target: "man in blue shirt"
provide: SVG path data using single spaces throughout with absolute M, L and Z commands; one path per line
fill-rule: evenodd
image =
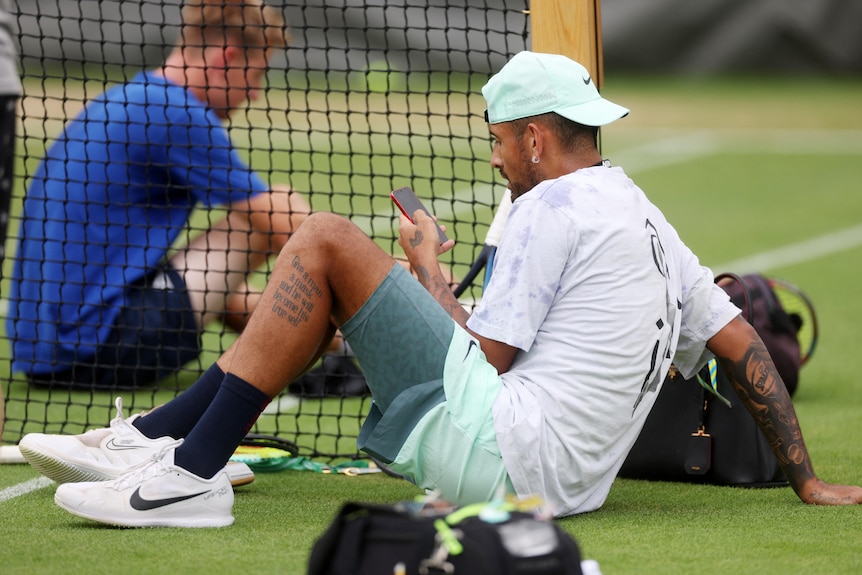
M 284 186 L 269 187 L 238 155 L 222 122 L 248 100 L 256 100 L 273 49 L 286 45 L 288 35 L 282 13 L 255 1 L 192 0 L 184 6 L 181 37 L 161 68 L 143 72 L 92 100 L 65 128 L 47 152 L 33 179 L 24 201 L 18 251 L 13 273 L 7 331 L 12 342 L 13 370 L 25 373 L 31 382 L 92 387 L 131 387 L 151 382 L 174 372 L 199 355 L 201 329 L 212 320 L 220 320 L 233 329 L 241 329 L 258 296 L 247 289 L 247 275 L 280 249 L 309 212 L 307 202 Z M 186 232 L 190 215 L 197 206 L 226 208 L 227 215 L 197 235 Z M 170 251 L 174 245 L 188 244 L 173 255 Z

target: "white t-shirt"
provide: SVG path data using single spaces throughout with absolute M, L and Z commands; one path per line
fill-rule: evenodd
M 687 378 L 711 357 L 704 343 L 740 312 L 713 282 L 712 271 L 701 266 L 660 212 L 620 168 L 592 167 L 541 184 L 515 201 L 496 255 L 491 280 L 467 326 L 478 334 L 519 348 L 511 368 L 502 375 L 502 387 L 493 409 L 497 440 L 512 483 L 519 495 L 541 494 L 559 516 L 595 510 L 603 504 L 618 471 L 640 431 L 672 361 Z

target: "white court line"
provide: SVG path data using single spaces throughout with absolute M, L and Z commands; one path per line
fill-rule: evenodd
M 778 129 L 769 130 L 751 129 L 696 129 L 650 128 L 627 130 L 631 133 L 641 133 L 652 138 L 644 143 L 610 152 L 608 157 L 614 165 L 620 166 L 630 175 L 653 169 L 676 165 L 719 153 L 789 155 L 833 155 L 862 156 L 862 130 Z M 454 190 L 454 203 L 448 199 L 428 207 L 442 219 L 447 220 L 473 215 L 471 205 L 476 197 L 489 201 L 504 188 L 502 182 L 493 185 L 464 187 Z M 453 204 L 466 206 L 454 212 L 449 208 Z
M 809 155 L 862 155 L 862 130 L 775 129 L 771 130 L 743 129 L 630 128 L 620 128 L 619 135 L 637 134 L 644 143 L 616 150 L 606 154 L 612 163 L 621 167 L 631 176 L 648 170 L 676 165 L 719 153 L 740 154 Z M 477 199 L 496 205 L 499 199 L 495 194 L 503 193 L 504 185 L 501 179 L 492 184 L 468 186 L 464 185 L 454 189 L 451 198 L 440 199 L 427 207 L 442 220 L 449 221 L 474 217 L 476 208 L 472 205 Z M 389 212 L 354 217 L 354 223 L 368 234 L 390 227 L 396 231 L 398 226 L 397 209 L 393 206 Z M 460 206 L 453 211 L 452 205 Z
M 862 224 L 856 226 L 772 250 L 765 251 L 754 255 L 716 266 L 709 266 L 716 270 L 731 270 L 741 274 L 755 272 L 761 272 L 780 267 L 802 263 L 862 245 Z
M 54 481 L 46 477 L 41 477 L 10 487 L 0 490 L 0 503 L 19 497 L 48 486 L 54 484 Z
M 753 153 L 783 155 L 809 154 L 814 155 L 862 155 L 862 130 L 755 130 L 727 129 L 723 130 L 696 130 L 687 132 L 661 131 L 672 136 L 622 150 L 612 156 L 621 159 L 618 163 L 630 174 L 655 168 L 683 163 L 697 158 L 719 153 Z M 862 245 L 862 224 L 827 234 L 711 267 L 716 270 L 732 269 L 736 273 L 762 272 L 780 267 L 802 263 Z
M 613 163 L 623 167 L 628 174 L 687 162 L 694 159 L 720 153 L 735 154 L 792 155 L 839 155 L 853 156 L 862 155 L 862 130 L 759 130 L 729 129 L 695 130 L 651 129 L 643 132 L 663 136 L 638 145 L 621 149 L 608 155 Z
M 648 132 L 667 136 L 639 145 L 622 149 L 610 155 L 611 160 L 624 168 L 629 175 L 656 168 L 679 164 L 717 153 L 754 153 L 784 155 L 808 154 L 817 155 L 862 155 L 862 130 L 754 130 L 732 129 L 708 130 L 653 130 Z M 761 272 L 780 267 L 802 263 L 862 245 L 862 224 L 779 248 L 765 251 L 711 268 L 716 270 L 731 269 L 738 273 Z M 469 203 L 468 190 L 456 191 L 456 197 Z M 481 191 L 481 197 L 490 197 L 492 193 L 489 188 Z
M 615 165 L 622 167 L 629 176 L 639 172 L 684 163 L 699 158 L 715 154 L 722 150 L 721 140 L 713 132 L 701 131 L 684 131 L 669 137 L 650 141 L 640 145 L 622 149 L 606 156 Z

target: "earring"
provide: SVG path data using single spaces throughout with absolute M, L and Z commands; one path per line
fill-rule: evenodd
M 540 162 L 540 158 L 539 157 L 534 155 L 535 156 L 532 156 L 531 160 L 533 164 L 537 164 Z

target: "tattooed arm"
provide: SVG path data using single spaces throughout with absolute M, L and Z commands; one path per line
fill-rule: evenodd
M 734 388 L 746 409 L 750 412 L 765 435 L 793 489 L 804 503 L 828 505 L 862 504 L 862 488 L 850 486 L 828 484 L 817 478 L 808 453 L 791 399 L 762 341 L 752 326 L 739 316 L 708 341 L 708 347 L 718 357 L 729 374 Z
M 501 342 L 483 337 L 468 329 L 466 325 L 469 315 L 454 295 L 451 287 L 440 267 L 438 256 L 451 248 L 455 244 L 451 239 L 440 246 L 434 221 L 420 210 L 415 213 L 416 222 L 415 226 L 407 217 L 401 216 L 399 243 L 403 249 L 418 280 L 452 318 L 478 341 L 487 360 L 501 373 L 508 371 L 518 349 Z

